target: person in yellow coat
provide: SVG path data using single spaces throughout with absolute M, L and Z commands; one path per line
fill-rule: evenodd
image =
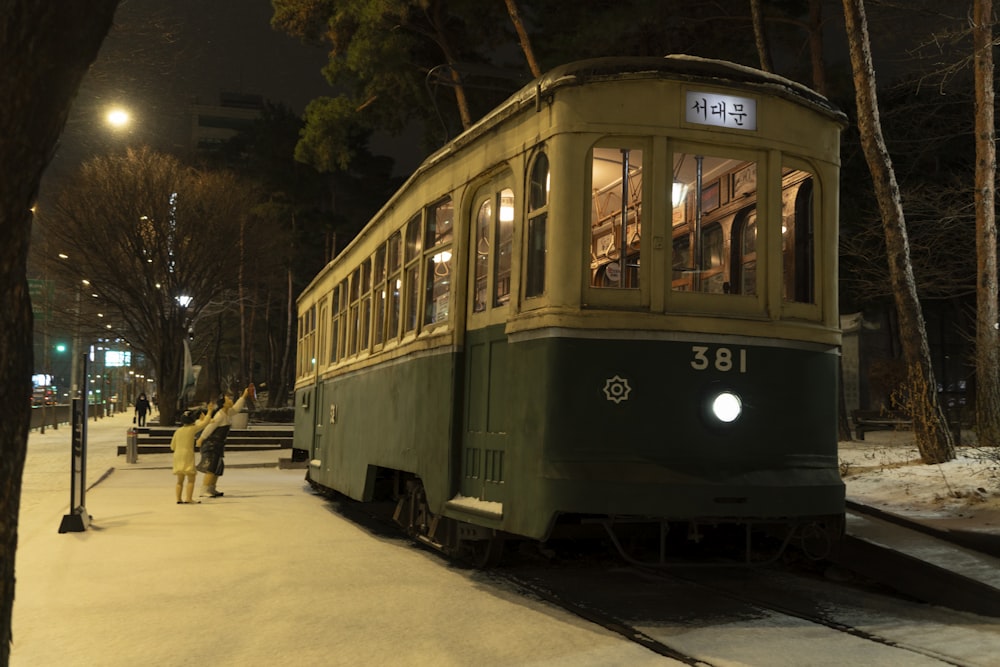
M 197 471 L 195 465 L 194 445 L 197 434 L 207 426 L 212 417 L 212 410 L 210 406 L 206 412 L 197 409 L 184 412 L 180 418 L 181 425 L 174 433 L 171 440 L 170 447 L 173 452 L 173 472 L 176 477 L 176 504 L 193 503 L 192 498 Z M 184 483 L 187 479 L 186 494 Z M 182 501 L 182 492 L 184 497 Z

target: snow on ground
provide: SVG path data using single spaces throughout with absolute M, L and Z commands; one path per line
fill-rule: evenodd
M 375 535 L 331 512 L 329 504 L 309 492 L 302 470 L 278 469 L 276 452 L 230 452 L 220 486 L 226 497 L 191 505 L 175 505 L 169 454 L 142 456 L 137 464 L 128 464 L 115 453 L 131 423 L 127 414 L 89 422 L 86 506 L 94 521 L 86 532 L 57 533 L 70 501 L 70 429 L 65 426 L 30 435 L 20 516 L 11 664 L 17 667 L 205 664 L 216 667 L 270 665 L 551 665 L 582 666 L 678 664 L 576 617 L 482 579 L 477 573 L 455 568 L 405 540 Z M 895 512 L 975 525 L 977 529 L 1000 531 L 1000 492 L 996 464 L 979 460 L 977 450 L 962 447 L 958 460 L 939 466 L 920 465 L 910 432 L 874 432 L 865 442 L 841 443 L 841 459 L 849 496 Z M 799 635 L 784 630 L 789 642 Z
M 957 458 L 944 464 L 928 465 L 922 463 L 911 430 L 899 431 L 878 431 L 865 433 L 865 441 L 839 442 L 840 467 L 847 489 L 847 497 L 883 510 L 926 522 L 939 528 L 956 528 L 986 532 L 1000 533 L 1000 448 L 978 448 L 972 432 L 963 432 L 961 446 L 956 447 Z
M 485 586 L 477 573 L 455 568 L 405 539 L 379 537 L 331 512 L 327 503 L 309 491 L 302 469 L 279 470 L 277 452 L 228 452 L 226 471 L 218 486 L 227 495 L 195 505 L 176 505 L 169 454 L 144 455 L 132 466 L 114 453 L 131 424 L 127 414 L 89 423 L 87 485 L 93 484 L 111 467 L 115 471 L 87 492 L 85 502 L 93 523 L 84 533 L 57 533 L 70 501 L 70 428 L 30 434 L 19 528 L 11 664 L 15 667 L 88 667 L 205 665 L 215 667 L 370 665 L 549 665 L 580 666 L 677 664 L 566 612 L 490 584 Z

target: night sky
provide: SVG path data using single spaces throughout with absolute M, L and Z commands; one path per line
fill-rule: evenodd
M 333 93 L 320 72 L 328 57 L 325 48 L 306 45 L 269 27 L 272 10 L 269 0 L 126 0 L 121 1 L 113 26 L 79 92 L 58 149 L 44 180 L 41 202 L 83 159 L 127 145 L 148 145 L 167 152 L 185 152 L 191 137 L 190 104 L 217 104 L 221 91 L 258 94 L 271 101 L 284 104 L 300 115 L 311 98 Z M 133 119 L 127 130 L 113 130 L 103 121 L 107 107 L 117 104 L 129 109 Z

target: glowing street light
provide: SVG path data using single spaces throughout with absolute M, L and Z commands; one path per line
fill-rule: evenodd
M 106 118 L 107 123 L 115 128 L 122 128 L 129 124 L 130 119 L 130 115 L 128 111 L 120 107 L 116 107 L 108 111 Z

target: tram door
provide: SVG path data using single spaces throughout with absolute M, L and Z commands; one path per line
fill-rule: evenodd
M 510 418 L 507 346 L 505 327 L 511 296 L 512 259 L 515 206 L 511 175 L 507 174 L 477 191 L 471 210 L 469 290 L 466 339 L 465 393 L 460 492 L 464 496 L 500 503 L 505 501 L 505 461 Z
M 323 463 L 323 470 L 329 470 L 328 459 L 330 456 L 330 451 L 324 451 L 325 430 L 324 418 L 327 410 L 325 396 L 326 385 L 321 383 L 316 386 L 313 401 L 313 414 L 314 442 L 312 454 L 312 459 L 320 459 Z

